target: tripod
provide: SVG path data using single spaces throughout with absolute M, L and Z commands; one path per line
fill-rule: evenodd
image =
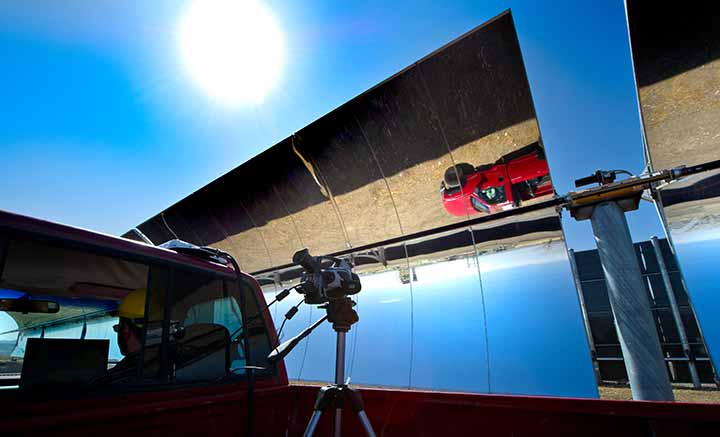
M 333 324 L 333 328 L 336 332 L 336 354 L 335 383 L 321 388 L 317 396 L 312 416 L 305 431 L 304 437 L 309 437 L 313 435 L 319 422 L 322 413 L 329 409 L 335 409 L 334 426 L 334 437 L 340 437 L 342 433 L 342 415 L 345 402 L 348 398 L 353 409 L 357 415 L 368 437 L 376 437 L 364 409 L 364 405 L 360 393 L 345 384 L 344 380 L 346 341 L 346 334 L 349 330 L 351 325 L 358 321 L 357 313 L 352 308 L 353 303 L 348 297 L 335 301 L 331 301 L 326 307 L 328 318 Z
M 316 328 L 326 320 L 331 322 L 337 335 L 336 346 L 336 356 L 335 383 L 321 388 L 316 399 L 313 414 L 306 429 L 304 436 L 309 437 L 313 435 L 319 422 L 322 413 L 329 409 L 335 409 L 335 416 L 334 423 L 335 427 L 334 436 L 341 437 L 342 414 L 346 398 L 350 400 L 352 406 L 369 437 L 376 437 L 365 411 L 362 399 L 359 393 L 345 384 L 344 379 L 346 340 L 346 334 L 350 329 L 351 325 L 359 320 L 357 313 L 353 308 L 354 304 L 350 298 L 344 297 L 331 300 L 321 308 L 325 309 L 327 314 L 318 320 L 299 334 L 275 348 L 267 357 L 268 363 L 272 364 L 280 360 L 286 355 Z

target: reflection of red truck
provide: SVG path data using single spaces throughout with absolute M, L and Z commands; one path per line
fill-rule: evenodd
M 524 201 L 553 193 L 553 186 L 549 176 L 549 171 L 543 148 L 537 142 L 504 156 L 494 163 L 476 167 L 466 163 L 460 163 L 446 170 L 441 188 L 442 200 L 445 209 L 453 215 L 462 216 L 479 213 L 492 213 L 517 207 Z

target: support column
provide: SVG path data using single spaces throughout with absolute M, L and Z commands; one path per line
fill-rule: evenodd
M 672 311 L 674 321 L 679 334 L 684 353 L 688 361 L 689 371 L 694 388 L 700 388 L 701 384 L 698 372 L 696 366 L 694 354 L 691 350 L 685 328 L 683 324 L 675 294 L 663 256 L 660 243 L 657 237 L 653 236 L 651 240 L 657 260 L 659 268 L 666 290 L 670 307 Z
M 643 282 L 624 212 L 615 201 L 608 201 L 595 205 L 590 219 L 607 284 L 609 298 L 634 400 L 672 401 L 674 399 L 654 321 L 651 314 L 650 306 Z

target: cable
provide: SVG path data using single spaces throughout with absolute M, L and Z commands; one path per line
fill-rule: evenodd
M 279 341 L 280 341 L 282 332 L 286 322 L 292 318 L 298 311 L 299 307 L 304 301 L 304 299 L 303 299 L 294 306 L 290 308 L 286 314 L 285 314 L 283 322 L 282 322 L 277 334 L 278 340 Z
M 167 229 L 173 236 L 176 240 L 179 240 L 179 237 L 177 235 L 168 224 L 165 218 L 164 213 L 163 211 L 160 215 L 163 222 L 163 223 Z
M 260 317 L 261 315 L 269 309 L 269 307 L 278 302 L 281 301 L 290 294 L 290 291 L 297 288 L 297 285 L 292 287 L 285 289 L 276 295 L 272 301 L 256 314 L 253 316 L 248 318 L 248 323 L 253 321 Z M 241 331 L 246 332 L 242 326 L 229 335 L 231 339 Z
M 305 343 L 305 347 L 303 351 L 303 355 L 299 370 L 297 379 L 300 380 L 304 367 L 306 357 L 309 346 L 309 337 L 308 339 Z M 310 310 L 308 314 L 308 323 L 310 326 L 312 319 L 312 312 L 313 308 L 314 307 L 310 306 Z
M 629 171 L 620 169 L 615 169 L 617 170 L 611 170 L 609 171 L 618 174 L 625 174 L 631 177 L 636 176 L 630 172 Z
M 414 357 L 414 334 L 415 330 L 414 315 L 414 298 L 413 289 L 412 272 L 409 260 L 409 254 L 407 249 L 407 245 L 403 243 L 408 271 L 410 278 L 409 284 L 410 304 L 410 345 L 409 364 L 408 385 L 408 389 L 412 389 L 412 380 Z
M 358 326 L 356 326 L 352 342 L 351 353 L 350 367 L 349 368 L 348 377 L 350 378 L 352 377 L 354 365 L 356 354 L 358 334 Z M 357 310 L 359 311 L 359 293 L 355 297 L 355 301 Z
M 287 320 L 290 320 L 286 318 L 284 318 L 279 329 L 277 334 L 278 340 L 279 341 L 281 341 L 282 337 L 281 339 L 282 331 L 283 329 Z

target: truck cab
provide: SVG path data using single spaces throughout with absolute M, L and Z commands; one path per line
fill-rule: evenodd
M 258 284 L 251 276 L 234 270 L 232 266 L 180 252 L 0 211 L 0 414 L 3 432 L 16 433 L 51 431 L 55 434 L 106 434 L 116 427 L 152 432 L 210 433 L 219 427 L 242 431 L 247 420 L 248 372 L 253 372 L 254 397 L 272 401 L 272 391 L 289 386 L 283 363 L 269 364 L 265 358 L 277 343 L 274 326 L 268 314 Z M 120 329 L 124 309 L 130 305 L 140 312 L 132 322 L 137 331 L 137 347 L 131 348 Z M 261 423 L 268 435 L 281 435 L 287 427 L 285 421 L 276 422 Z M 274 409 L 285 411 L 283 404 L 266 406 L 271 420 Z
M 531 199 L 553 194 L 553 187 L 549 175 L 549 170 L 542 147 L 537 142 L 505 156 L 494 163 L 475 167 L 467 163 L 460 163 L 447 169 L 441 187 L 441 195 L 444 208 L 451 214 L 458 216 L 481 214 L 490 214 L 514 208 Z

